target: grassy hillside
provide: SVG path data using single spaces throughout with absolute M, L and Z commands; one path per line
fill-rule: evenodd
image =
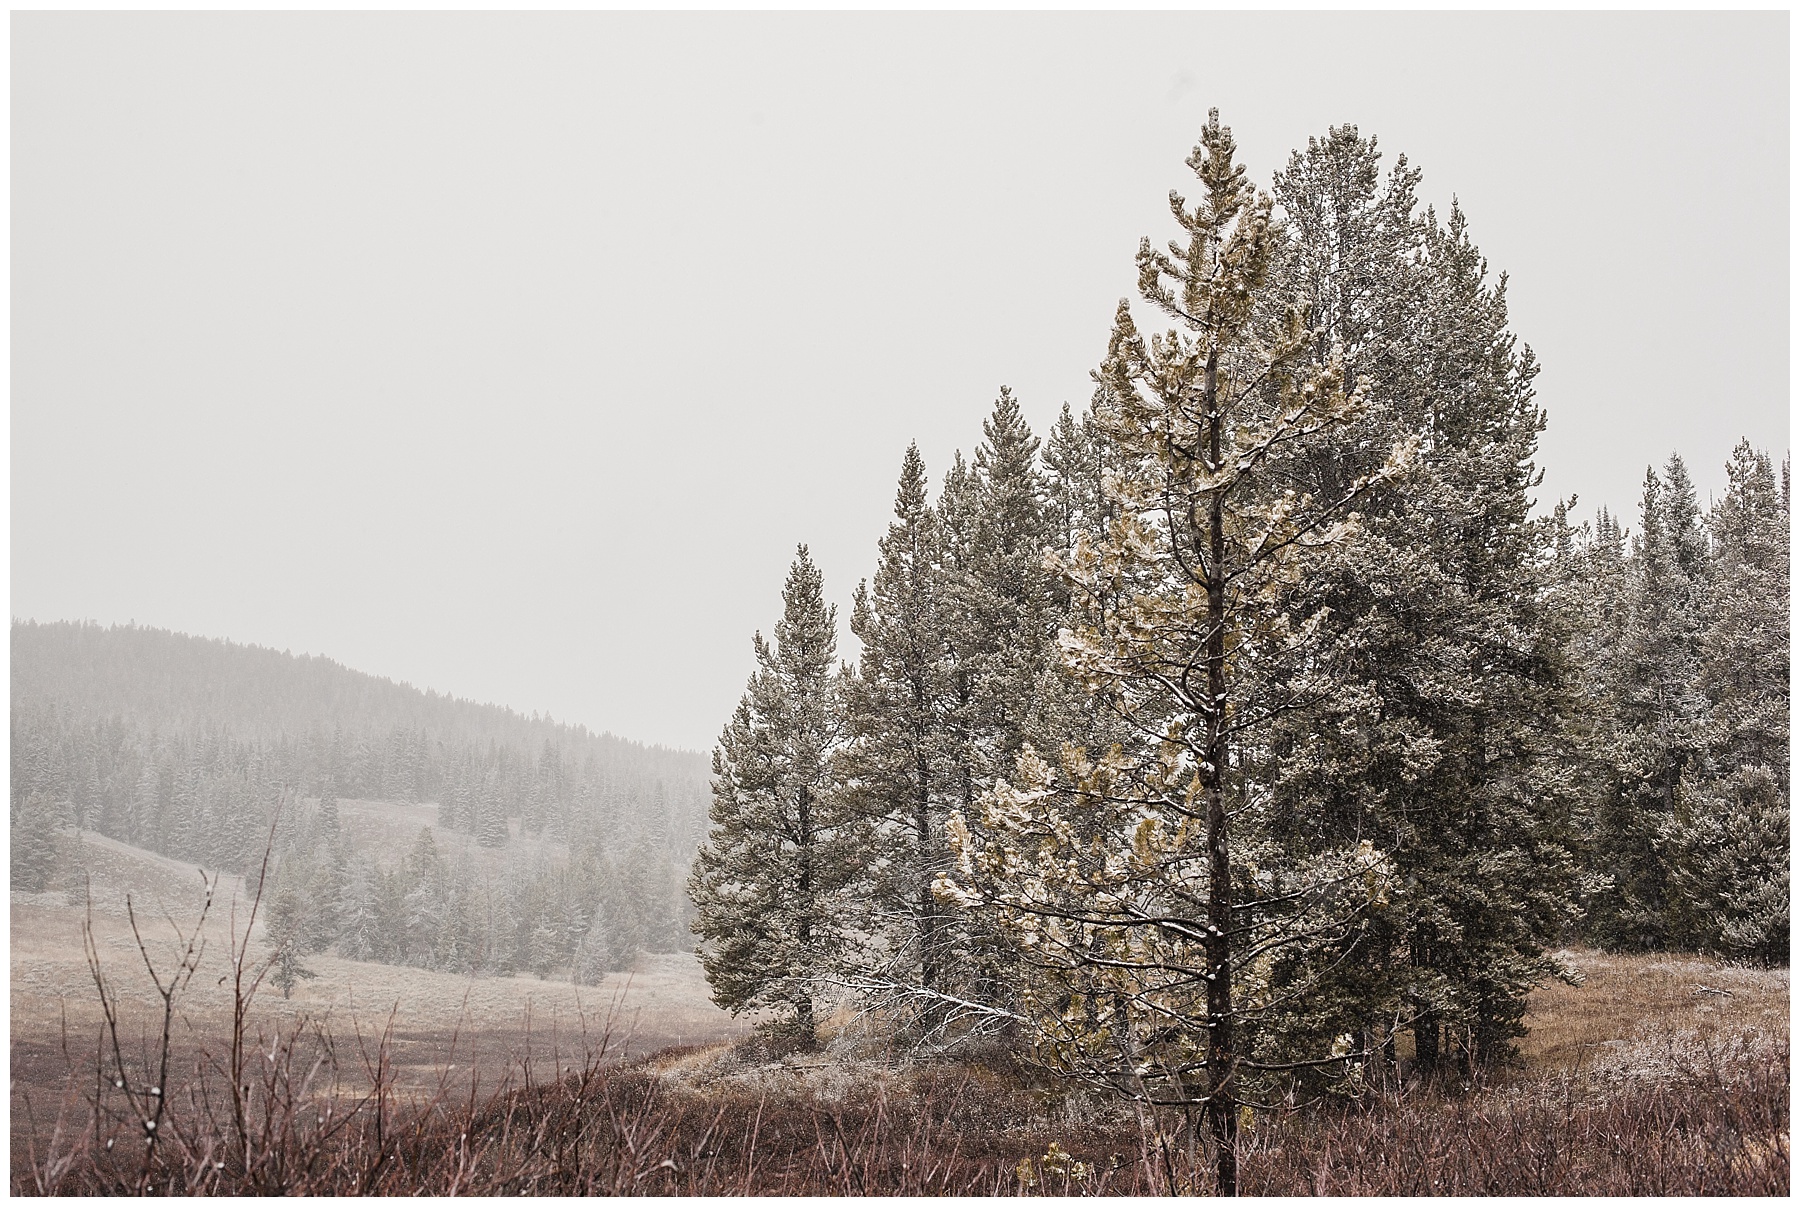
M 259 867 L 273 835 L 278 891 L 292 896 L 308 948 L 347 958 L 462 974 L 532 972 L 589 981 L 630 966 L 638 952 L 672 953 L 692 948 L 684 874 L 705 828 L 710 776 L 703 756 L 628 741 L 363 675 L 331 661 L 150 629 L 15 621 L 13 631 L 11 820 L 14 888 L 35 892 L 69 874 L 59 834 L 76 829 L 192 865 L 243 875 Z

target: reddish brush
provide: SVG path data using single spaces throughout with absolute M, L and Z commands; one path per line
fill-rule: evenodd
M 1180 1120 L 1134 1122 L 1115 1115 L 1073 1130 L 1030 1088 L 973 1087 L 970 1073 L 942 1067 L 824 1101 L 805 1088 L 761 1094 L 726 1085 L 701 1092 L 669 1086 L 653 1063 L 607 1066 L 599 1050 L 553 1083 L 401 1104 L 392 1091 L 382 1036 L 360 1045 L 362 1090 L 345 1094 L 330 1040 L 316 1031 L 278 1036 L 248 1092 L 250 1144 L 237 1141 L 233 1115 L 203 1063 L 168 1105 L 162 1138 L 146 1163 L 128 1119 L 91 1119 L 80 1134 L 15 1154 L 13 1189 L 20 1193 L 381 1194 L 1131 1194 L 1210 1190 L 1211 1162 L 1202 1136 L 1194 1143 Z M 1771 1060 L 1703 1061 L 1664 1081 L 1624 1081 L 1603 1090 L 1571 1080 L 1469 1094 L 1417 1093 L 1267 1120 L 1245 1134 L 1241 1164 L 1244 1191 L 1264 1195 L 1593 1194 L 1787 1194 L 1787 1049 Z

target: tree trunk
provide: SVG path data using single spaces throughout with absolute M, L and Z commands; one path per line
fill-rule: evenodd
M 923 732 L 915 731 L 915 755 L 917 782 L 914 823 L 916 847 L 915 854 L 920 882 L 918 886 L 918 933 L 921 984 L 927 989 L 936 989 L 936 902 L 932 893 L 929 767 Z M 923 712 L 923 691 L 915 683 L 915 707 L 917 716 Z
M 1223 788 L 1227 752 L 1223 711 L 1227 682 L 1225 627 L 1225 542 L 1222 493 L 1213 491 L 1210 502 L 1206 579 L 1209 626 L 1206 643 L 1207 690 L 1205 765 L 1202 773 L 1206 799 L 1209 879 L 1208 910 L 1208 1019 L 1210 1035 L 1208 1067 L 1207 1114 L 1218 1152 L 1218 1190 L 1221 1195 L 1236 1195 L 1238 1184 L 1236 1141 L 1238 1123 L 1233 1082 L 1235 1050 L 1230 943 L 1232 912 L 1229 835 Z M 1217 353 L 1210 355 L 1206 372 L 1206 399 L 1209 416 L 1208 445 L 1209 469 L 1215 473 L 1222 460 L 1223 417 L 1217 406 Z
M 813 1003 L 809 994 L 803 994 L 795 1001 L 796 1019 L 796 1031 L 805 1048 L 810 1049 L 817 1044 L 816 1020 Z
M 1423 1078 L 1430 1078 L 1436 1074 L 1440 1056 L 1439 1023 L 1435 1014 L 1426 1014 L 1414 1019 L 1412 1026 L 1415 1053 L 1414 1070 Z
M 812 944 L 815 909 L 812 867 L 813 841 L 810 789 L 801 787 L 797 801 L 799 882 L 798 886 L 799 906 L 798 936 L 802 951 L 809 954 Z M 816 1042 L 815 1018 L 810 988 L 802 988 L 795 999 L 797 1027 L 808 1047 Z

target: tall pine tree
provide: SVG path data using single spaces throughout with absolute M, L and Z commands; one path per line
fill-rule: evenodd
M 824 602 L 821 576 L 802 544 L 783 588 L 784 611 L 771 643 L 755 635 L 756 670 L 714 753 L 714 791 L 710 832 L 689 876 L 689 892 L 699 912 L 693 928 L 703 941 L 699 953 L 716 1002 L 735 1013 L 766 1007 L 776 1009 L 805 1043 L 815 1039 L 820 976 L 839 967 L 855 921 L 845 891 L 864 861 L 866 828 L 848 808 L 830 773 L 844 738 L 842 683 L 836 664 L 836 610 Z
M 960 867 L 939 885 L 944 898 L 996 916 L 1034 973 L 1022 1013 L 1046 1060 L 1140 1099 L 1202 1110 L 1217 1144 L 1221 1191 L 1236 1193 L 1238 1105 L 1264 1078 L 1299 1063 L 1344 1065 L 1347 1043 L 1271 1063 L 1260 1051 L 1260 1031 L 1318 979 L 1308 957 L 1322 935 L 1337 940 L 1383 895 L 1384 861 L 1368 842 L 1292 860 L 1270 841 L 1263 819 L 1268 726 L 1274 717 L 1335 690 L 1316 670 L 1319 616 L 1290 612 L 1291 589 L 1328 549 L 1355 536 L 1351 507 L 1371 479 L 1357 479 L 1324 496 L 1294 490 L 1294 473 L 1313 439 L 1358 417 L 1362 396 L 1346 392 L 1340 366 L 1316 361 L 1314 333 L 1270 277 L 1279 236 L 1269 198 L 1248 186 L 1231 137 L 1213 113 L 1189 162 L 1205 192 L 1196 205 L 1170 197 L 1186 238 L 1160 253 L 1145 240 L 1138 257 L 1140 291 L 1175 327 L 1146 339 L 1122 302 L 1100 376 L 1108 394 L 1101 427 L 1118 469 L 1107 491 L 1120 513 L 1100 543 L 1079 539 L 1067 567 L 1073 589 L 1118 600 L 1102 622 L 1061 636 L 1062 656 L 1132 736 L 1107 750 L 1064 749 L 1060 777 L 1028 748 L 975 816 L 952 818 Z M 1396 473 L 1406 450 L 1397 448 L 1376 474 Z M 1088 839 L 1082 813 L 1106 818 Z
M 1728 488 L 1706 519 L 1712 555 L 1700 597 L 1703 620 L 1698 649 L 1699 684 L 1707 700 L 1702 768 L 1692 789 L 1661 822 L 1661 840 L 1669 864 L 1673 942 L 1770 963 L 1787 961 L 1789 926 L 1789 625 L 1788 504 L 1768 457 L 1741 441 L 1727 464 Z
M 1593 920 L 1594 935 L 1606 945 L 1630 949 L 1663 949 L 1681 944 L 1680 925 L 1672 910 L 1671 873 L 1664 835 L 1685 810 L 1704 753 L 1707 703 L 1700 677 L 1703 591 L 1707 568 L 1707 548 L 1693 486 L 1680 456 L 1671 456 L 1661 477 L 1648 469 L 1627 586 L 1626 612 L 1610 675 L 1614 728 L 1609 737 L 1611 783 L 1599 811 L 1598 864 L 1613 876 L 1613 887 L 1598 903 Z
M 945 716 L 952 703 L 944 626 L 946 617 L 938 519 L 929 502 L 925 464 L 914 444 L 904 455 L 892 522 L 879 547 L 879 562 L 872 583 L 859 584 L 850 627 L 863 646 L 858 671 L 847 683 L 847 721 L 851 738 L 841 768 L 856 809 L 877 824 L 885 856 L 879 881 L 868 886 L 877 897 L 878 925 L 892 947 L 876 954 L 885 974 L 935 991 L 941 981 L 943 909 L 929 891 L 936 875 L 947 865 L 943 824 L 953 791 Z
M 1419 1064 L 1429 1068 L 1452 1039 L 1467 1060 L 1491 1059 L 1518 1033 L 1527 991 L 1559 969 L 1548 951 L 1567 923 L 1574 866 L 1567 823 L 1573 795 L 1563 763 L 1569 691 L 1560 637 L 1545 596 L 1552 524 L 1530 519 L 1535 447 L 1544 419 L 1532 398 L 1535 361 L 1508 329 L 1504 282 L 1492 283 L 1459 208 L 1445 222 L 1415 212 L 1416 171 L 1401 157 L 1383 181 L 1375 142 L 1340 126 L 1292 157 L 1274 192 L 1289 219 L 1283 272 L 1306 304 L 1318 354 L 1340 347 L 1347 373 L 1362 380 L 1369 406 L 1361 418 L 1315 440 L 1301 466 L 1307 489 L 1323 498 L 1373 471 L 1396 441 L 1417 440 L 1420 450 L 1404 480 L 1377 485 L 1359 499 L 1364 534 L 1294 589 L 1296 611 L 1322 613 L 1330 666 L 1341 687 L 1314 709 L 1294 710 L 1275 725 L 1274 829 L 1291 852 L 1377 836 L 1408 887 L 1357 939 L 1360 951 L 1292 1024 L 1317 1036 L 1356 1022 L 1382 1055 L 1394 1018 L 1410 1022 Z

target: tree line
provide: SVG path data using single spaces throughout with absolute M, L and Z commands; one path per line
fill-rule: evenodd
M 916 446 L 903 456 L 893 519 L 851 607 L 857 663 L 838 662 L 837 617 L 804 545 L 789 572 L 772 638 L 755 637 L 756 670 L 715 751 L 711 831 L 688 880 L 715 1000 L 812 1037 L 823 1001 L 849 989 L 920 1044 L 996 1034 L 1061 1072 L 1145 1101 L 1204 1112 L 1219 1148 L 1221 1186 L 1235 1186 L 1236 1132 L 1245 1113 L 1348 1090 L 1384 1067 L 1472 1073 L 1508 1054 L 1533 986 L 1570 974 L 1553 952 L 1568 941 L 1787 960 L 1787 464 L 1740 444 L 1724 495 L 1703 513 L 1679 456 L 1649 475 L 1635 532 L 1606 513 L 1574 526 L 1572 499 L 1535 516 L 1538 362 L 1508 326 L 1505 276 L 1493 277 L 1458 206 L 1443 216 L 1416 201 L 1420 174 L 1400 156 L 1384 174 L 1375 140 L 1342 126 L 1293 154 L 1267 191 L 1252 187 L 1215 113 L 1190 158 L 1199 198 L 1169 197 L 1178 237 L 1137 252 L 1141 309 L 1121 301 L 1087 408 L 1064 411 L 1041 443 L 1003 388 L 971 460 L 957 453 L 935 492 Z
M 297 980 L 312 976 L 305 957 L 330 948 L 345 958 L 436 970 L 465 976 L 528 973 L 594 985 L 609 972 L 629 969 L 642 951 L 671 952 L 689 949 L 691 909 L 681 896 L 681 866 L 654 833 L 640 834 L 628 848 L 609 848 L 592 828 L 577 829 L 566 857 L 551 857 L 539 849 L 483 859 L 467 848 L 441 844 L 431 827 L 422 827 L 403 856 L 384 862 L 359 852 L 329 797 L 300 813 L 300 822 L 282 845 L 282 856 L 268 886 L 267 937 L 275 986 L 287 994 Z
M 255 874 L 273 836 L 276 876 L 270 887 L 290 961 L 332 945 L 344 956 L 468 973 L 526 970 L 585 978 L 628 965 L 637 952 L 686 950 L 691 909 L 680 886 L 701 828 L 705 765 L 695 756 L 639 745 L 407 689 L 329 663 L 139 628 L 15 623 L 11 817 L 14 888 L 33 890 L 79 878 L 79 845 L 65 840 L 68 829 L 84 830 L 216 870 Z M 339 815 L 339 799 L 438 804 L 438 826 L 496 853 L 482 859 L 424 835 L 405 858 L 388 858 L 358 845 Z M 509 854 L 517 836 L 546 840 L 569 854 L 550 860 L 537 842 Z M 397 715 L 415 722 L 373 728 Z

